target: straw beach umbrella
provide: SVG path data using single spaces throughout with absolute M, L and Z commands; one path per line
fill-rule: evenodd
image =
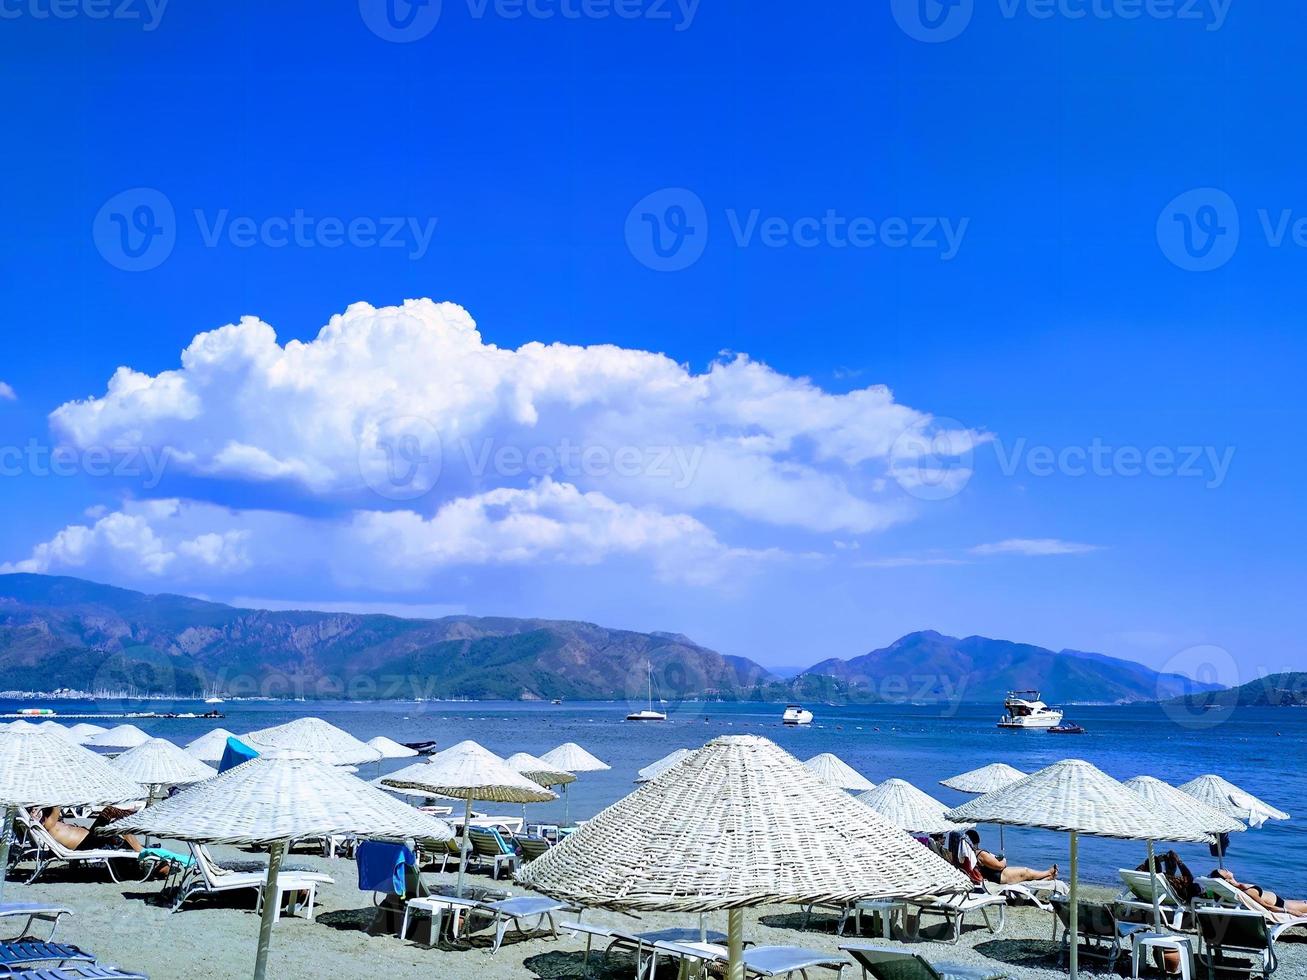
M 218 728 L 188 743 L 185 748 L 186 752 L 202 762 L 218 765 L 221 761 L 226 750 L 228 738 L 234 737 L 234 733 L 222 728 Z
M 720 736 L 677 765 L 607 808 L 521 871 L 518 880 L 548 896 L 586 906 L 625 911 L 711 912 L 725 909 L 729 914 L 729 980 L 742 979 L 743 908 L 776 903 L 847 902 L 868 896 L 905 897 L 970 890 L 970 880 L 870 809 L 822 781 L 789 753 L 758 735 Z
M 1004 763 L 993 763 L 940 781 L 941 786 L 972 795 L 981 795 L 994 792 L 1020 779 L 1025 778 L 1028 774 Z M 1000 824 L 1000 849 L 1005 849 L 1004 828 Z
M 365 743 L 378 752 L 381 759 L 413 758 L 419 755 L 417 751 L 407 746 L 397 742 L 385 736 L 376 736 Z
M 135 747 L 149 740 L 150 736 L 132 724 L 124 724 L 87 738 L 82 744 L 88 747 L 115 750 L 123 750 Z
M 339 769 L 300 753 L 271 751 L 110 826 L 114 831 L 147 834 L 171 840 L 269 846 L 269 861 L 254 973 L 255 980 L 265 978 L 272 923 L 279 901 L 277 883 L 281 863 L 288 841 L 309 837 L 354 834 L 372 839 L 448 841 L 453 835 L 447 823 L 415 809 Z
M 141 798 L 142 786 L 111 768 L 104 758 L 57 735 L 28 726 L 27 730 L 10 728 L 0 733 L 0 804 L 5 808 L 0 837 L 0 892 L 2 896 L 14 820 L 18 808 L 114 804 Z
M 877 785 L 867 779 L 832 753 L 822 753 L 805 761 L 803 765 L 832 787 L 857 792 L 872 791 Z
M 895 778 L 883 781 L 873 790 L 857 795 L 855 799 L 873 809 L 892 823 L 910 833 L 932 835 L 965 831 L 973 825 L 955 823 L 944 817 L 945 805 L 904 780 Z
M 347 766 L 380 761 L 381 752 L 339 728 L 317 717 L 303 717 L 284 724 L 258 730 L 243 736 L 241 740 L 257 750 L 279 749 L 301 752 L 330 765 Z
M 539 758 L 524 752 L 519 752 L 507 758 L 506 763 L 516 771 L 544 787 L 565 786 L 577 780 L 577 776 L 573 773 L 561 770 Z M 526 816 L 526 804 L 523 803 L 523 820 Z
M 1247 821 L 1253 828 L 1260 828 L 1268 819 L 1281 820 L 1290 820 L 1290 814 L 1268 804 L 1217 775 L 1207 773 L 1177 787 L 1183 792 L 1209 805 L 1238 819 Z
M 1070 833 L 1070 943 L 1070 974 L 1073 979 L 1078 975 L 1078 847 L 1080 834 L 1148 842 L 1150 871 L 1156 875 L 1152 843 L 1159 840 L 1211 843 L 1211 836 L 1195 827 L 1176 823 L 1172 814 L 1158 811 L 1147 801 L 1089 763 L 1078 760 L 1065 760 L 946 812 L 946 818 L 960 822 L 992 823 L 1045 829 Z
M 408 766 L 382 778 L 379 785 L 403 789 L 427 791 L 434 795 L 463 799 L 465 806 L 461 852 L 456 895 L 462 896 L 468 855 L 472 804 L 474 800 L 509 803 L 545 802 L 557 799 L 557 795 L 513 769 L 502 759 L 469 739 L 432 756 L 429 760 Z
M 648 782 L 668 769 L 676 765 L 693 754 L 695 750 L 680 748 L 639 770 L 635 782 L 641 784 Z
M 105 732 L 107 729 L 101 726 L 83 722 L 72 726 L 68 731 L 79 744 L 83 743 L 92 736 Z
M 540 756 L 541 760 L 562 770 L 576 774 L 609 770 L 610 766 L 587 751 L 576 743 L 569 742 L 558 746 Z M 564 822 L 570 824 L 570 807 L 569 784 L 563 784 L 565 813 Z
M 111 767 L 126 777 L 150 789 L 147 804 L 157 790 L 169 786 L 184 786 L 215 777 L 216 771 L 172 743 L 163 739 L 153 738 L 123 753 L 109 763 Z
M 1195 825 L 1200 829 L 1214 836 L 1246 831 L 1246 827 L 1237 819 L 1208 805 L 1159 779 L 1141 775 L 1125 781 L 1124 785 L 1162 810 L 1172 812 L 1178 819 Z M 1224 847 L 1217 847 L 1218 865 L 1223 867 Z

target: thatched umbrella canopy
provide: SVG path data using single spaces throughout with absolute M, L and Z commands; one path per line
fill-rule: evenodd
M 126 777 L 149 788 L 152 796 L 156 788 L 188 785 L 215 777 L 216 771 L 165 739 L 153 738 L 123 753 L 108 764 Z
M 867 807 L 824 782 L 783 749 L 760 736 L 720 736 L 674 767 L 610 806 L 518 874 L 519 880 L 544 894 L 581 905 L 625 911 L 705 912 L 728 909 L 730 926 L 730 978 L 742 977 L 742 908 L 775 903 L 845 902 L 869 896 L 904 897 L 970 890 L 970 880 Z
M 0 830 L 0 895 L 3 891 L 4 871 L 7 867 L 13 824 L 18 808 L 114 804 L 142 798 L 142 786 L 112 769 L 104 758 L 58 735 L 29 726 L 24 729 L 10 728 L 0 732 L 0 803 L 4 808 L 3 826 Z
M 668 769 L 676 765 L 693 754 L 695 750 L 679 748 L 638 771 L 635 783 L 640 784 L 648 782 Z
M 549 787 L 569 784 L 578 778 L 574 773 L 562 770 L 539 758 L 524 752 L 520 752 L 506 758 L 505 762 L 517 772 L 544 787 Z
M 1253 828 L 1259 828 L 1269 819 L 1290 820 L 1289 814 L 1265 802 L 1217 775 L 1206 774 L 1181 785 L 1180 790 L 1207 804 L 1240 820 L 1246 820 Z
M 53 721 L 44 721 L 36 726 L 38 730 L 48 732 L 64 738 L 70 741 L 76 742 L 77 740 L 71 733 L 69 728 Z
M 233 733 L 223 728 L 216 728 L 208 733 L 193 740 L 186 745 L 185 751 L 192 756 L 202 762 L 218 765 L 221 761 L 226 750 L 228 738 L 235 737 Z
M 375 750 L 380 754 L 381 759 L 413 758 L 419 755 L 417 751 L 407 746 L 397 742 L 385 736 L 376 736 L 365 743 Z
M 72 726 L 68 730 L 73 739 L 80 744 L 84 743 L 86 739 L 106 731 L 105 727 L 83 722 Z
M 1158 810 L 1146 800 L 1089 763 L 1079 760 L 1065 760 L 946 812 L 946 818 L 959 822 L 992 823 L 1045 829 L 1070 833 L 1070 880 L 1070 973 L 1073 980 L 1078 974 L 1077 920 L 1078 916 L 1078 840 L 1081 835 L 1148 841 L 1150 868 L 1156 875 L 1152 844 L 1158 840 L 1212 843 L 1212 836 L 1194 827 L 1176 824 L 1172 814 Z M 1155 921 L 1160 929 L 1160 913 L 1155 904 Z
M 588 772 L 603 771 L 611 769 L 609 765 L 596 757 L 574 742 L 562 744 L 540 756 L 541 760 L 564 771 L 576 774 Z M 565 823 L 570 823 L 570 784 L 563 784 L 565 814 L 564 819 Z
M 1124 786 L 1147 799 L 1156 807 L 1178 813 L 1183 819 L 1209 834 L 1224 834 L 1242 832 L 1248 829 L 1238 819 L 1209 805 L 1177 788 L 1155 777 L 1140 775 L 1125 781 Z
M 135 747 L 149 740 L 150 736 L 136 726 L 129 724 L 123 724 L 87 738 L 82 744 L 88 747 L 103 749 L 123 750 Z
M 946 806 L 904 780 L 895 778 L 880 783 L 875 789 L 856 796 L 856 800 L 870 807 L 892 823 L 910 833 L 932 835 L 964 831 L 974 825 L 953 822 L 944 817 Z
M 876 784 L 867 779 L 832 753 L 822 753 L 807 760 L 802 764 L 833 788 L 859 792 L 869 791 L 876 788 Z
M 436 754 L 426 761 L 413 764 L 381 778 L 380 785 L 401 789 L 422 790 L 435 795 L 463 799 L 465 803 L 461 856 L 456 894 L 462 895 L 468 854 L 472 804 L 474 800 L 514 803 L 546 802 L 557 798 L 556 794 L 513 769 L 502 759 L 473 741 L 467 740 Z
M 272 751 L 110 826 L 114 831 L 150 834 L 173 840 L 270 846 L 270 854 L 254 974 L 255 980 L 265 977 L 273 916 L 278 903 L 277 878 L 287 842 L 300 838 L 352 834 L 380 840 L 450 840 L 453 834 L 447 824 L 408 805 L 331 765 L 294 753 Z
M 379 761 L 382 755 L 374 748 L 339 728 L 317 717 L 303 717 L 284 724 L 258 730 L 243 736 L 241 740 L 260 753 L 272 748 L 304 753 L 330 765 L 346 766 Z
M 1020 779 L 1024 778 L 1029 774 L 1003 763 L 993 763 L 940 781 L 940 785 L 961 792 L 974 795 L 982 795 L 996 791 Z

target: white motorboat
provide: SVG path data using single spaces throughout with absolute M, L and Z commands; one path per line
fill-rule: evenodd
M 782 719 L 783 724 L 795 726 L 812 724 L 813 719 L 813 713 L 800 705 L 794 704 L 789 704 L 785 710 Z
M 647 666 L 648 670 L 648 707 L 627 715 L 625 720 L 638 722 L 655 721 L 666 721 L 668 715 L 664 712 L 654 710 L 652 694 L 652 667 L 650 662 Z M 667 703 L 661 699 L 659 703 Z
M 1061 709 L 1051 708 L 1041 699 L 1040 691 L 1034 690 L 1008 692 L 1005 702 L 1006 714 L 999 720 L 998 727 L 1028 729 L 1049 729 L 1057 726 L 1061 723 L 1064 713 Z

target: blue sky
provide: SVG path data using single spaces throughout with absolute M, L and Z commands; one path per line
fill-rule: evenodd
M 0 267 L 10 326 L 0 359 L 4 567 L 80 575 L 144 589 L 276 604 L 548 616 L 686 633 L 711 646 L 777 665 L 856 655 L 919 627 L 1096 650 L 1236 680 L 1307 663 L 1302 652 L 1301 365 L 1307 198 L 1302 189 L 1301 10 L 1230 0 L 990 0 L 826 5 L 448 0 L 433 8 L 382 3 L 74 4 L 53 17 L 47 0 L 11 0 L 0 33 L 9 84 Z M 75 461 L 61 477 L 41 461 L 57 445 Z M 554 453 L 516 467 L 511 451 Z

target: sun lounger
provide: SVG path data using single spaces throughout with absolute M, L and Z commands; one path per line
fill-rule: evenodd
M 255 910 L 261 909 L 263 889 L 267 874 L 266 869 L 261 871 L 230 871 L 217 864 L 203 845 L 191 844 L 191 852 L 194 863 L 186 872 L 179 883 L 171 912 L 177 912 L 189 898 L 201 895 L 216 895 L 235 891 L 252 890 L 256 892 Z M 307 918 L 312 919 L 318 884 L 331 884 L 334 880 L 330 876 L 314 872 L 283 870 L 278 876 L 278 906 L 282 895 L 289 893 L 308 893 Z M 280 918 L 280 907 L 275 918 Z
M 38 964 L 47 964 L 51 966 L 60 966 L 70 963 L 95 963 L 96 957 L 73 945 L 48 942 L 32 942 L 19 941 L 0 943 L 0 975 L 7 971 L 34 966 Z
M 1054 898 L 1053 905 L 1055 914 L 1063 929 L 1063 954 L 1067 952 L 1071 941 L 1078 941 L 1080 956 L 1105 962 L 1110 970 L 1114 969 L 1117 960 L 1131 949 L 1131 936 L 1136 932 L 1149 930 L 1148 924 L 1123 922 L 1117 916 L 1114 906 L 1109 903 L 1078 901 L 1078 936 L 1073 940 L 1070 934 L 1070 901 L 1064 898 Z
M 434 895 L 408 901 L 399 937 L 406 938 L 412 911 L 428 911 L 435 919 L 445 912 L 461 912 L 469 919 L 478 915 L 489 917 L 496 934 L 491 952 L 497 952 L 510 925 L 523 936 L 545 932 L 558 939 L 556 915 L 563 912 L 577 912 L 577 907 L 540 896 L 517 896 L 495 901 L 484 901 L 471 898 L 440 895 Z M 523 922 L 535 919 L 535 926 L 523 928 Z M 433 935 L 440 931 L 433 926 Z
M 527 863 L 546 854 L 552 845 L 545 837 L 526 835 L 515 836 L 515 843 L 520 848 L 522 863 Z
M 17 971 L 7 976 L 5 980 L 149 980 L 146 975 L 135 972 L 127 972 L 111 967 L 105 967 L 89 964 L 82 965 Z
M 24 925 L 17 933 L 6 937 L 9 941 L 31 938 L 31 930 L 34 923 L 39 920 L 50 923 L 50 929 L 45 941 L 51 941 L 62 916 L 74 914 L 71 909 L 44 903 L 1 903 L 0 908 L 0 920 L 23 920 Z
M 1069 884 L 1060 880 L 1043 880 L 1023 883 L 1000 884 L 987 882 L 984 887 L 988 893 L 1005 897 L 1011 905 L 1015 901 L 1029 903 L 1044 911 L 1052 911 L 1051 899 L 1058 896 L 1066 896 L 1069 892 Z
M 1118 905 L 1145 914 L 1151 918 L 1154 910 L 1154 878 L 1149 872 L 1126 869 L 1119 869 L 1118 873 L 1127 890 L 1117 901 Z M 1160 873 L 1156 877 L 1156 899 L 1165 925 L 1174 930 L 1181 930 L 1191 910 L 1186 901 L 1177 895 L 1168 879 Z
M 35 866 L 26 883 L 34 883 L 46 869 L 56 863 L 100 865 L 105 868 L 111 880 L 117 884 L 119 880 L 113 861 L 137 863 L 137 853 L 129 849 L 98 849 L 72 850 L 53 838 L 47 829 L 24 810 L 19 809 L 17 821 L 23 830 L 25 841 L 19 860 L 31 858 Z M 144 877 L 148 877 L 154 866 L 147 864 L 144 868 Z
M 506 869 L 510 877 L 516 869 L 518 862 L 518 853 L 497 827 L 479 826 L 474 824 L 469 827 L 470 855 L 481 861 L 488 861 L 492 867 L 492 878 L 498 880 L 502 869 Z
M 1267 909 L 1244 892 L 1223 879 L 1198 877 L 1194 882 L 1203 890 L 1204 898 L 1195 901 L 1195 907 L 1201 907 L 1204 902 L 1215 903 L 1230 908 L 1243 909 L 1261 914 L 1266 920 L 1273 940 L 1277 940 L 1287 930 L 1297 928 L 1307 928 L 1307 917 L 1297 917 L 1283 911 L 1275 912 Z
M 951 943 L 959 942 L 967 915 L 980 912 L 989 931 L 995 935 L 1001 934 L 1005 928 L 1007 899 L 1001 895 L 991 895 L 983 892 L 938 896 L 910 901 L 909 906 L 916 909 L 916 916 L 910 919 L 905 914 L 905 923 L 912 939 L 919 938 L 923 916 L 937 916 L 943 918 L 951 930 Z M 997 916 L 996 922 L 989 917 L 992 910 Z
M 655 946 L 671 944 L 697 944 L 702 943 L 721 945 L 727 942 L 727 934 L 700 928 L 669 928 L 638 933 L 609 926 L 578 921 L 562 923 L 562 928 L 576 935 L 586 937 L 586 947 L 583 962 L 583 976 L 589 976 L 589 963 L 595 939 L 605 942 L 601 960 L 606 966 L 608 958 L 613 952 L 620 950 L 630 951 L 636 956 L 637 964 L 643 963 L 645 957 Z M 637 976 L 642 973 L 638 967 Z
M 1258 972 L 1268 977 L 1278 965 L 1272 936 L 1265 917 L 1251 910 L 1202 907 L 1195 910 L 1200 939 L 1199 958 L 1207 968 L 1209 978 L 1216 973 L 1251 975 Z
M 830 954 L 794 946 L 756 946 L 745 949 L 743 957 L 746 975 L 761 977 L 790 977 L 795 974 L 800 974 L 806 979 L 808 969 L 819 968 L 830 970 L 840 977 L 848 962 L 840 957 L 834 957 Z
M 863 980 L 870 978 L 877 980 L 1004 980 L 1008 975 L 1003 971 L 948 963 L 932 963 L 918 954 L 889 948 L 863 944 L 840 945 L 841 951 L 848 953 L 861 968 Z

